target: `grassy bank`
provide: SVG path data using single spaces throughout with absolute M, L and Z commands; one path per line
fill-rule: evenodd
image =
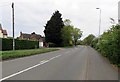
M 22 50 L 8 51 L 4 51 L 0 52 L 1 53 L 3 54 L 0 54 L 0 58 L 1 56 L 3 61 L 4 60 L 16 58 L 24 57 L 38 54 L 49 52 L 58 50 L 60 49 L 50 48 L 43 48 L 39 49 L 35 49 L 27 50 Z

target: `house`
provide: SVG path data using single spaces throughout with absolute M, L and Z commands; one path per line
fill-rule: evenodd
M 7 31 L 2 29 L 2 25 L 0 23 L 0 38 L 7 38 L 8 36 Z
M 20 32 L 20 37 L 17 38 L 19 39 L 26 40 L 39 41 L 39 47 L 43 47 L 44 45 L 44 37 L 40 36 L 42 35 L 37 34 L 34 32 L 30 34 Z

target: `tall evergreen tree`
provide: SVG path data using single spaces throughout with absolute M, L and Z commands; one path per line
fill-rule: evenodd
M 64 24 L 61 17 L 62 15 L 58 12 L 60 11 L 55 11 L 55 13 L 53 13 L 52 17 L 50 19 L 47 23 L 45 27 L 44 34 L 45 34 L 45 38 L 46 42 L 47 42 L 50 43 L 48 42 L 53 43 L 57 46 L 61 46 L 62 42 L 62 32 L 61 31 L 64 25 Z

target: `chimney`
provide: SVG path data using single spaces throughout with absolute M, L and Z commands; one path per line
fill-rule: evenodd
M 22 35 L 22 32 L 20 32 L 20 35 Z

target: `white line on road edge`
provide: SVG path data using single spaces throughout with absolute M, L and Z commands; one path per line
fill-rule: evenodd
M 52 60 L 61 56 L 62 55 L 58 55 L 58 56 L 53 57 L 48 60 L 40 62 L 39 64 L 33 66 L 23 70 L 13 74 L 8 76 L 1 79 L 0 78 L 0 82 L 7 79 L 17 75 L 27 71 L 39 66 L 44 64 Z

